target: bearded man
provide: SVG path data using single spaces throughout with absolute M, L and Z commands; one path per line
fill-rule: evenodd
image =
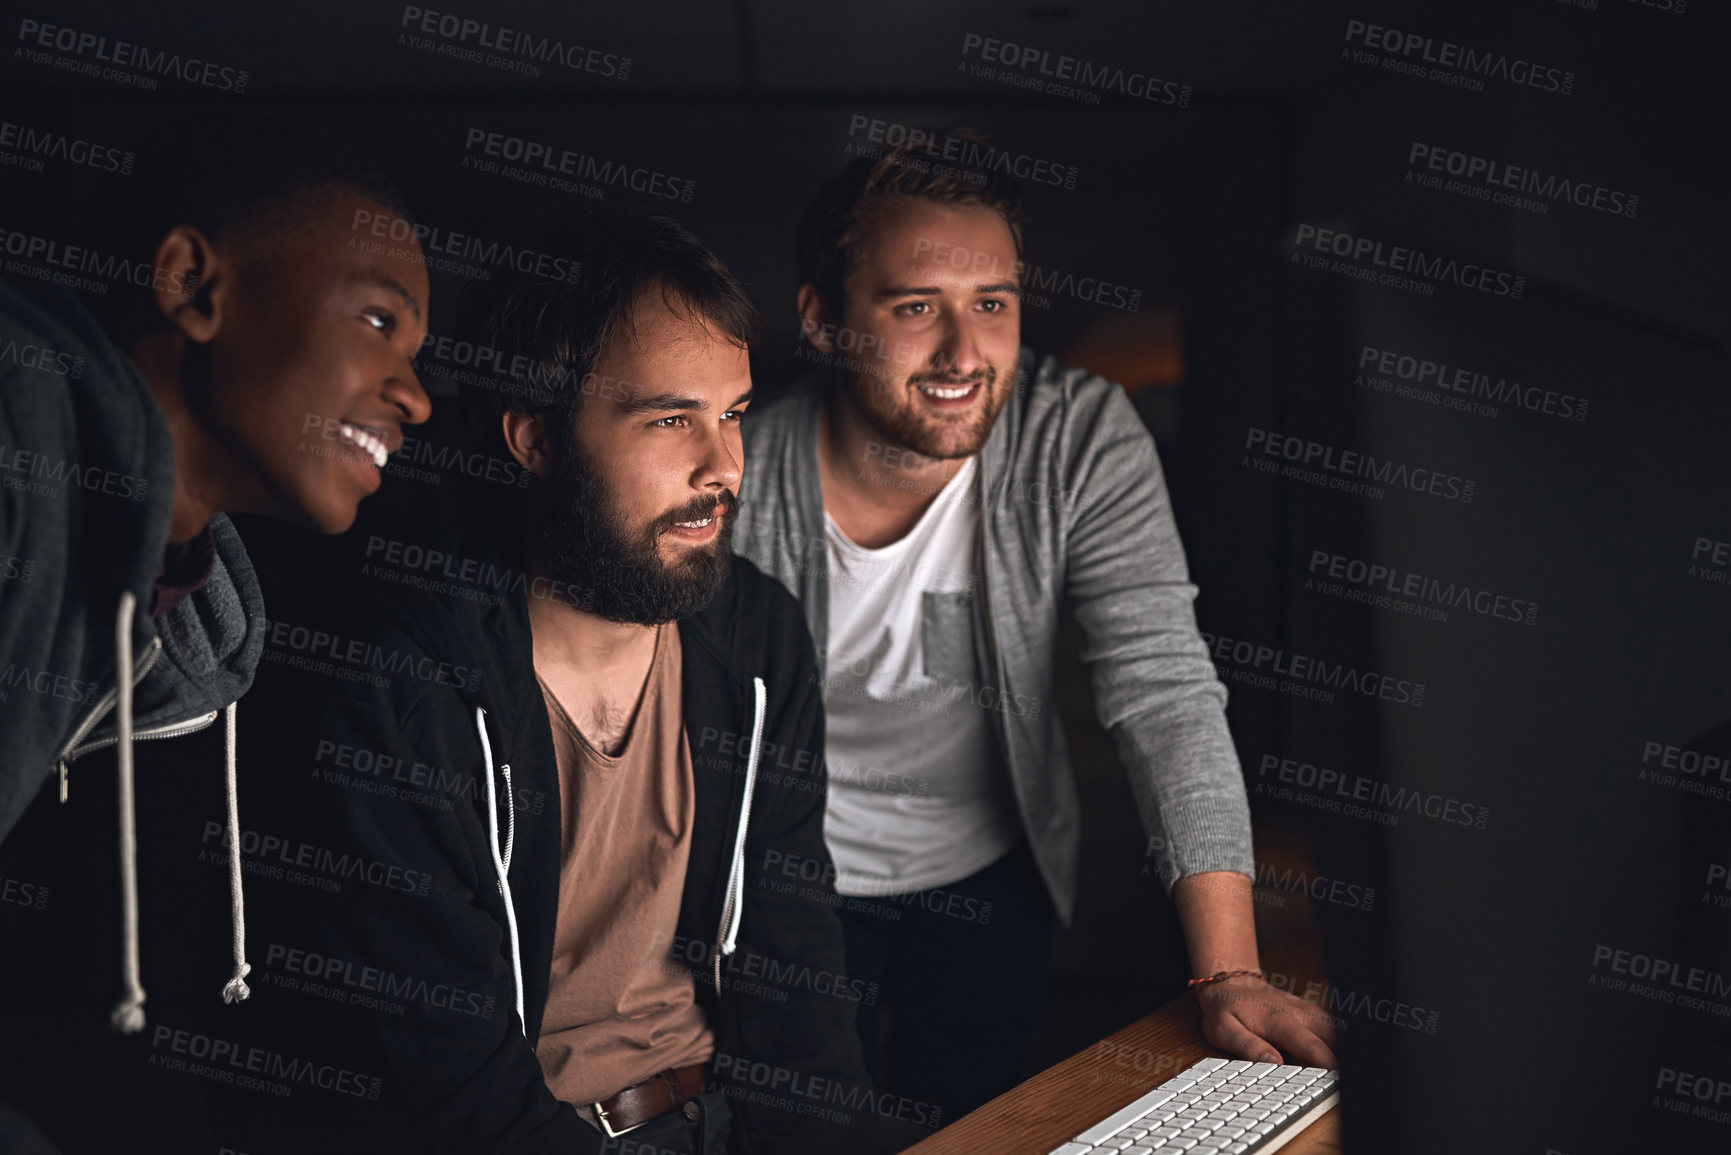
M 868 1067 L 885 1090 L 964 1114 L 1018 1083 L 1048 985 L 1054 922 L 1068 922 L 1076 903 L 1082 810 L 1054 700 L 1058 627 L 1067 609 L 1081 628 L 1099 722 L 1113 736 L 1185 937 L 1208 1042 L 1245 1060 L 1335 1065 L 1328 1016 L 1263 979 L 1253 917 L 1251 827 L 1243 776 L 1224 714 L 1225 695 L 1195 621 L 1192 584 L 1154 442 L 1119 386 L 1022 345 L 1024 215 L 1014 179 L 993 170 L 958 175 L 904 147 L 851 162 L 814 196 L 799 231 L 797 313 L 817 369 L 752 419 L 736 548 L 798 593 L 815 640 L 825 696 L 829 785 L 825 836 L 836 865 L 850 973 L 881 984 L 884 998 L 859 1009 Z M 946 139 L 984 139 L 960 129 Z

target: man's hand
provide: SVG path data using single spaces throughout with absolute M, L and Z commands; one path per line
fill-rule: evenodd
M 1332 1049 L 1334 1030 L 1331 1017 L 1317 1006 L 1252 976 L 1240 976 L 1201 986 L 1197 993 L 1203 1013 L 1203 1033 L 1209 1044 L 1253 1062 L 1292 1063 L 1334 1069 L 1340 1065 Z
M 1331 1047 L 1334 1036 L 1331 1018 L 1320 1008 L 1252 976 L 1240 976 L 1201 986 L 1197 992 L 1204 1019 L 1204 1036 L 1210 1044 L 1251 1061 L 1283 1062 L 1283 1054 L 1303 1064 L 1331 1068 L 1339 1066 Z M 1256 946 L 1251 879 L 1235 872 L 1217 871 L 1184 876 L 1174 885 L 1172 893 L 1184 931 L 1194 972 L 1198 977 L 1233 970 L 1260 970 Z

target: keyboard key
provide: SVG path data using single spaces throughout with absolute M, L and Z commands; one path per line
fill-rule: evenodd
M 1086 1144 L 1071 1142 L 1053 1150 L 1049 1155 L 1088 1155 L 1094 1149 Z
M 1190 1069 L 1206 1072 L 1215 1070 L 1226 1064 L 1226 1060 L 1218 1058 L 1204 1058 L 1193 1065 Z
M 1247 1069 L 1252 1065 L 1249 1061 L 1237 1060 L 1226 1064 L 1221 1070 L 1229 1074 L 1235 1074 Z
M 1075 1136 L 1076 1143 L 1094 1144 L 1116 1133 L 1129 1123 L 1142 1117 L 1152 1108 L 1163 1104 L 1172 1097 L 1171 1092 L 1156 1088 L 1098 1123 Z

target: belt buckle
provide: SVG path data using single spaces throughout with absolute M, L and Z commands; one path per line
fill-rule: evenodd
M 601 1102 L 594 1102 L 592 1107 L 605 1134 L 610 1138 L 617 1138 L 637 1129 L 653 1120 L 646 1120 L 621 1130 L 614 1130 L 609 1120 L 607 1111 Z

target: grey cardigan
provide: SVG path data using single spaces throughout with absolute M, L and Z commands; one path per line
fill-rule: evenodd
M 1242 774 L 1224 716 L 1225 694 L 1195 624 L 1187 567 L 1152 438 L 1121 389 L 1109 381 L 1023 350 L 1015 389 L 979 455 L 982 528 L 976 558 L 982 596 L 972 599 L 982 683 L 975 700 L 993 715 L 1024 827 L 1058 912 L 1067 924 L 1074 908 L 1080 835 L 1079 802 L 1060 721 L 1051 697 L 1056 637 L 1063 601 L 1070 599 L 1082 629 L 1099 719 L 1115 740 L 1167 888 L 1183 875 L 1229 869 L 1254 877 L 1248 804 Z M 804 607 L 823 671 L 827 652 L 828 590 L 824 512 L 816 452 L 818 421 L 831 380 L 829 369 L 803 377 L 780 402 L 751 413 L 744 423 L 746 461 L 734 548 L 795 591 Z

